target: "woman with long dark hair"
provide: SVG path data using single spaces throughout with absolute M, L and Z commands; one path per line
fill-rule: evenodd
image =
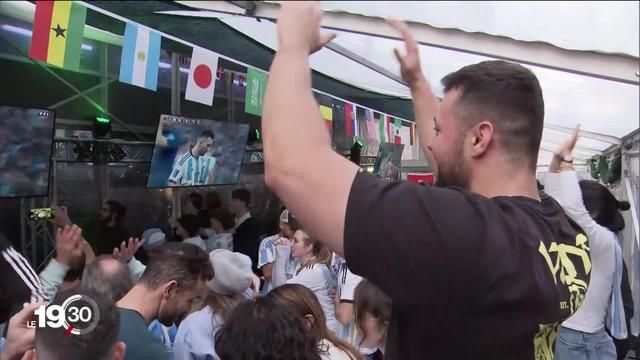
M 582 301 L 577 300 L 572 306 L 579 306 L 572 316 L 564 321 L 557 334 L 555 349 L 555 360 L 575 360 L 586 359 L 613 360 L 617 359 L 615 346 L 611 337 L 605 332 L 605 322 L 614 337 L 622 339 L 627 337 L 622 297 L 620 287 L 624 265 L 622 259 L 622 254 L 616 233 L 624 229 L 624 221 L 619 211 L 629 208 L 628 203 L 618 201 L 606 187 L 594 181 L 579 181 L 578 176 L 573 167 L 571 154 L 578 138 L 578 128 L 575 134 L 557 150 L 550 165 L 545 184 L 545 191 L 560 203 L 568 217 L 583 229 L 586 235 L 578 235 L 575 243 L 589 253 L 591 261 L 591 270 L 589 287 Z
M 362 337 L 360 346 L 368 348 L 377 348 L 378 350 L 370 357 L 375 360 L 379 360 L 383 359 L 386 346 L 389 323 L 391 318 L 392 301 L 384 292 L 367 279 L 363 279 L 356 288 L 354 296 L 354 315 L 356 325 Z
M 218 332 L 216 336 L 216 350 L 220 360 L 287 360 L 296 359 L 321 360 L 316 343 L 306 335 L 305 327 L 302 318 L 283 304 L 269 297 L 260 297 L 253 301 L 242 302 L 232 311 L 225 324 Z
M 287 306 L 298 314 L 304 319 L 307 336 L 313 340 L 318 346 L 319 352 L 323 360 L 358 360 L 363 358 L 358 351 L 346 342 L 337 337 L 333 332 L 328 330 L 323 310 L 316 296 L 311 290 L 304 286 L 297 284 L 286 284 L 271 291 L 267 296 Z

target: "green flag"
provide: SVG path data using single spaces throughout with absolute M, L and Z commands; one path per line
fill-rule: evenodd
M 267 75 L 264 73 L 255 69 L 249 68 L 247 74 L 247 81 L 245 103 L 245 112 L 255 115 L 260 116 L 262 115 L 262 111 L 267 79 Z
M 387 129 L 385 115 L 381 113 L 379 113 L 379 124 L 378 122 L 379 128 L 379 142 L 381 143 L 388 142 Z

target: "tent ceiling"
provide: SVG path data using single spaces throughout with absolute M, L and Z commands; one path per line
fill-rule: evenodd
M 584 130 L 613 136 L 619 138 L 638 128 L 640 91 L 638 86 L 620 83 L 553 70 L 532 66 L 527 66 L 537 75 L 544 93 L 546 114 L 546 122 L 567 127 L 575 127 L 579 122 Z M 378 92 L 403 96 L 411 96 L 408 88 L 327 49 L 323 49 L 311 57 L 310 63 L 313 69 L 330 76 L 360 87 Z M 491 59 L 484 57 L 420 45 L 422 68 L 431 82 L 436 94 L 442 97 L 442 87 L 439 81 L 443 76 L 464 66 Z M 391 50 L 395 47 L 402 47 L 402 43 L 395 40 L 374 37 L 338 31 L 339 35 L 335 41 L 340 45 L 391 71 L 398 72 L 398 66 Z M 274 23 L 267 21 L 259 22 L 252 18 L 233 16 L 222 16 L 220 20 L 248 36 L 273 49 L 277 48 Z M 561 143 L 568 135 L 555 130 L 545 130 L 544 139 L 551 143 Z M 583 138 L 579 144 L 603 151 L 612 144 L 605 142 Z M 541 156 L 545 163 L 548 156 L 543 154 Z
M 522 41 L 540 41 L 552 44 L 564 49 L 594 51 L 606 53 L 619 53 L 639 57 L 640 53 L 639 26 L 639 3 L 635 1 L 592 2 L 546 1 L 523 2 L 519 1 L 476 1 L 472 2 L 450 1 L 386 1 L 366 2 L 344 1 L 323 1 L 322 6 L 325 11 L 337 11 L 384 18 L 389 16 L 408 21 L 444 28 L 460 29 L 469 32 L 479 32 L 492 35 L 503 36 Z

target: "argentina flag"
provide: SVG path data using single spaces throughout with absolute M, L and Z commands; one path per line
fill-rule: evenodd
M 152 31 L 148 28 L 131 23 L 126 23 L 125 36 L 122 52 L 119 81 L 152 90 L 156 92 L 159 64 L 161 37 L 159 33 Z

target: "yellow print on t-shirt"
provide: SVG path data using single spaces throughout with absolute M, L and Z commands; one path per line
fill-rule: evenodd
M 560 280 L 560 283 L 566 286 L 570 295 L 569 306 L 570 314 L 575 313 L 582 303 L 586 293 L 588 285 L 586 275 L 590 274 L 591 264 L 587 242 L 587 237 L 583 234 L 577 234 L 575 245 L 551 243 L 548 249 L 542 241 L 539 243 L 539 251 L 548 265 L 556 286 Z M 534 337 L 535 360 L 551 360 L 553 357 L 553 347 L 560 322 L 551 324 L 540 325 L 540 330 Z M 584 271 L 584 278 L 579 274 L 573 259 L 581 259 L 582 264 L 576 264 L 583 267 Z M 566 308 L 566 302 L 562 301 L 558 306 L 562 309 Z M 550 256 L 555 253 L 555 263 Z

